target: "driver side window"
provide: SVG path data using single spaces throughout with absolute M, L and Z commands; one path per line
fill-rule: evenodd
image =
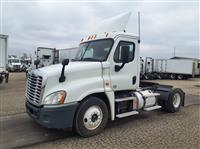
M 131 42 L 121 41 L 120 41 L 118 45 L 114 54 L 114 61 L 117 63 L 122 63 L 121 55 L 121 51 L 123 46 L 129 46 L 128 63 L 129 62 L 133 61 L 135 53 L 135 44 Z

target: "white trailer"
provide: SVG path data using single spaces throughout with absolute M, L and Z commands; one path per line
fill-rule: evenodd
M 7 57 L 8 41 L 8 35 L 4 35 L 0 34 L 0 85 L 5 79 L 6 84 L 8 82 L 9 72 L 8 74 L 7 67 Z
M 157 75 L 161 77 L 162 78 L 166 78 L 166 77 L 170 79 L 188 79 L 186 78 L 198 76 L 200 71 L 199 72 L 198 63 L 200 63 L 196 60 L 188 59 L 154 59 L 153 70 L 154 75 Z
M 59 129 L 72 128 L 80 135 L 84 137 L 89 137 L 100 133 L 106 126 L 109 121 L 138 114 L 142 111 L 150 111 L 162 108 L 168 112 L 175 112 L 179 111 L 180 107 L 184 105 L 184 101 L 185 93 L 180 89 L 172 87 L 174 86 L 161 85 L 154 83 L 140 82 L 140 59 L 139 52 L 140 38 L 130 33 L 124 32 L 125 27 L 129 17 L 130 17 L 130 13 L 125 13 L 104 22 L 100 29 L 100 33 L 94 32 L 94 33 L 83 38 L 79 46 L 77 55 L 73 61 L 69 61 L 69 59 L 64 59 L 62 64 L 57 64 L 33 70 L 28 73 L 26 92 L 26 99 L 25 104 L 28 115 L 35 121 L 41 125 L 48 128 L 55 128 Z
M 70 48 L 60 49 L 52 48 L 42 47 L 38 47 L 36 53 L 36 59 L 38 62 L 38 66 L 36 67 L 43 67 L 48 66 L 53 64 L 57 64 L 62 62 L 62 60 L 67 58 L 71 60 L 72 59 L 74 58 L 78 49 L 79 48 Z
M 141 60 L 142 70 L 140 70 L 141 72 L 141 77 L 142 79 L 146 79 L 147 80 L 152 78 L 153 76 L 152 75 L 153 69 L 153 65 L 154 59 L 150 57 L 142 57 Z
M 75 57 L 77 53 L 78 49 L 78 47 L 74 47 L 72 48 L 58 49 L 57 50 L 59 54 L 59 63 L 60 63 L 65 59 L 73 60 Z

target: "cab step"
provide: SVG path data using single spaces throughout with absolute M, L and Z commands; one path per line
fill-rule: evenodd
M 158 105 L 155 106 L 146 108 L 144 108 L 144 111 L 150 111 L 154 110 L 159 109 L 162 107 Z
M 140 113 L 136 111 L 132 111 L 130 112 L 123 113 L 121 114 L 117 114 L 116 116 L 117 118 L 121 118 L 133 115 L 138 114 Z
M 137 98 L 133 96 L 129 97 L 115 99 L 115 102 L 121 102 L 131 100 L 133 100 Z

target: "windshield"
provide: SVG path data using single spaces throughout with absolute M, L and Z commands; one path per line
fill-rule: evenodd
M 17 59 L 14 59 L 10 61 L 13 63 L 17 63 L 21 62 Z
M 76 56 L 74 60 L 83 61 L 105 61 L 111 49 L 113 44 L 113 40 L 111 39 L 107 39 L 103 40 L 92 41 L 84 43 L 83 43 L 79 45 L 79 49 Z

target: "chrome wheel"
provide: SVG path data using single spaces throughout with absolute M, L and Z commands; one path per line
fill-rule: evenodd
M 89 130 L 93 130 L 97 128 L 99 128 L 97 127 L 101 124 L 103 117 L 103 113 L 100 107 L 95 105 L 96 106 L 92 106 L 86 110 L 86 111 L 83 118 L 84 126 Z
M 179 93 L 175 93 L 177 94 L 174 94 L 173 101 L 173 106 L 176 108 L 178 108 L 180 104 L 181 100 L 180 94 Z

